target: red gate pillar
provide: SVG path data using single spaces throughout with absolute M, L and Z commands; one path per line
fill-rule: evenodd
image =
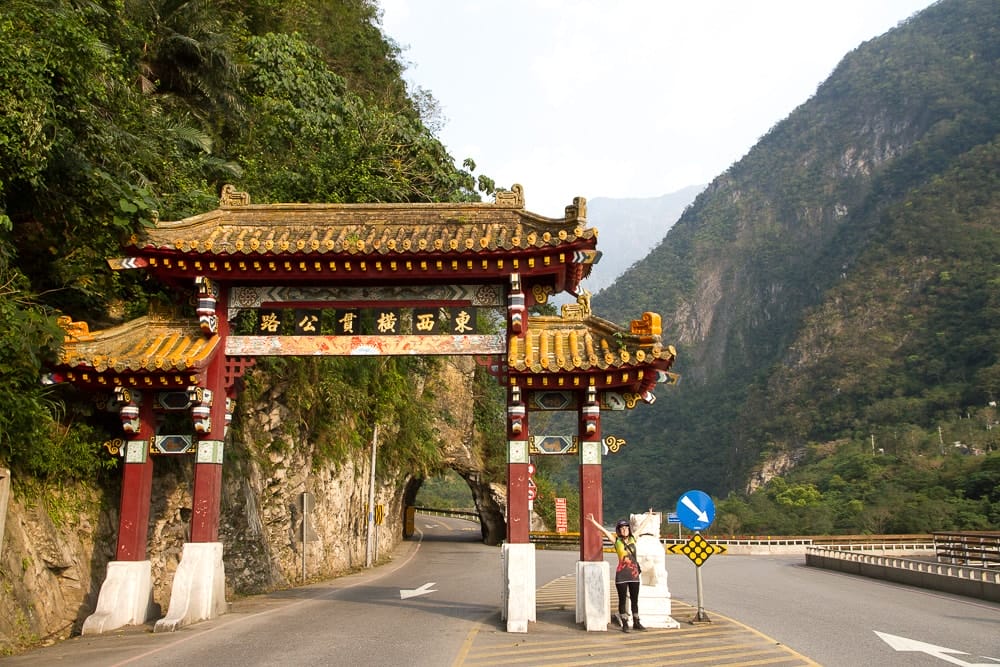
M 508 472 L 507 495 L 507 539 L 502 548 L 503 573 L 501 619 L 505 620 L 508 632 L 528 632 L 528 623 L 536 620 L 536 602 L 535 589 L 536 573 L 534 552 L 535 546 L 529 541 L 530 517 L 528 496 L 529 474 L 526 408 L 521 396 L 521 388 L 514 386 L 508 388 Z
M 194 484 L 192 501 L 191 542 L 218 542 L 221 503 L 223 451 L 226 395 L 223 385 L 224 363 L 225 357 L 221 351 L 211 363 L 208 374 L 212 393 L 211 418 L 211 429 L 205 439 L 199 439 L 194 474 Z
M 210 394 L 201 393 L 202 403 L 194 408 L 192 414 L 199 437 L 195 467 L 190 541 L 195 543 L 218 542 L 221 503 L 223 455 L 226 424 L 226 398 L 225 375 L 226 365 L 225 346 L 228 333 L 228 298 L 213 281 L 203 280 L 198 282 L 202 293 L 199 303 L 199 313 L 206 312 L 214 305 L 215 318 L 206 315 L 201 318 L 202 328 L 206 333 L 216 333 L 220 338 L 218 351 L 207 369 L 204 389 L 209 390 Z M 203 418 L 206 413 L 209 417 L 207 421 Z
M 579 474 L 581 499 L 580 504 L 580 522 L 581 530 L 580 561 L 603 561 L 603 535 L 585 518 L 591 513 L 598 522 L 602 522 L 603 493 L 602 488 L 602 449 L 600 419 L 600 407 L 596 400 L 596 390 L 591 386 L 586 393 L 586 401 L 581 401 L 578 413 L 578 432 L 580 459 Z
M 528 623 L 536 620 L 535 583 L 536 579 L 534 545 L 529 541 L 530 517 L 528 494 L 529 484 L 529 458 L 527 412 L 522 395 L 523 388 L 510 383 L 507 389 L 507 429 L 508 451 L 507 480 L 507 538 L 502 548 L 501 619 L 506 621 L 507 632 L 528 632 Z M 525 295 L 521 289 L 519 274 L 512 274 L 508 303 L 507 335 L 510 346 L 526 344 L 527 318 Z
M 225 345 L 228 332 L 227 299 L 217 284 L 205 278 L 197 278 L 196 283 L 199 289 L 198 311 L 202 329 L 206 335 L 218 335 L 220 339 L 215 355 L 210 362 L 202 385 L 187 388 L 192 404 L 192 416 L 198 440 L 195 466 L 190 541 L 184 545 L 182 557 L 174 576 L 168 613 L 154 625 L 154 632 L 173 631 L 184 625 L 217 617 L 226 611 L 223 545 L 218 541 L 222 485 L 223 446 L 226 429 L 226 366 Z
M 115 392 L 125 433 L 133 438 L 126 442 L 120 505 L 119 528 L 115 560 L 109 562 L 94 612 L 85 619 L 81 629 L 83 635 L 98 634 L 125 626 L 145 623 L 154 613 L 151 562 L 146 558 L 153 462 L 149 454 L 150 441 L 155 434 L 155 417 L 153 407 L 155 392 L 147 391 L 140 394 L 120 386 Z
M 526 407 L 522 399 L 520 387 L 515 386 L 508 389 L 508 453 L 507 498 L 507 542 L 514 544 L 529 544 L 530 516 L 528 497 L 529 475 L 528 471 L 529 461 L 529 450 L 527 438 L 527 416 Z
M 513 544 L 529 544 L 530 516 L 528 501 L 529 476 L 528 471 L 529 458 L 527 413 L 520 386 L 508 386 L 507 402 L 508 424 L 507 428 L 508 448 L 507 493 L 507 542 Z M 527 343 L 528 318 L 525 295 L 521 288 L 520 275 L 515 273 L 510 276 L 510 291 L 508 295 L 508 315 L 507 328 L 508 342 L 519 338 L 522 345 Z
M 126 443 L 120 503 L 119 528 L 116 552 L 116 561 L 142 561 L 146 560 L 152 477 L 153 473 L 153 460 L 149 453 L 149 444 L 155 432 L 155 418 L 153 409 L 154 392 L 144 392 L 136 396 L 140 399 L 137 405 L 131 390 L 124 389 L 117 392 L 119 399 L 125 404 L 119 409 L 126 432 L 134 437 Z

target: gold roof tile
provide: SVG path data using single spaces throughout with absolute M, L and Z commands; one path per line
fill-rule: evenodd
M 157 221 L 155 225 L 134 236 L 126 245 L 140 251 L 160 250 L 200 255 L 297 253 L 384 255 L 393 252 L 442 253 L 488 252 L 564 246 L 594 246 L 598 230 L 586 226 L 586 200 L 580 196 L 567 208 L 563 218 L 549 218 L 525 210 L 521 186 L 514 186 L 514 191 L 498 198 L 497 203 L 337 204 L 248 204 L 249 197 L 242 198 L 230 188 L 225 193 L 219 209 L 177 221 Z
M 197 321 L 171 319 L 149 315 L 106 330 L 90 332 L 85 323 L 73 322 L 68 317 L 60 318 L 60 323 L 66 330 L 65 340 L 57 365 L 72 369 L 89 368 L 101 373 L 111 369 L 119 373 L 152 373 L 174 371 L 197 371 L 206 367 L 218 347 L 219 335 L 205 337 Z
M 673 363 L 676 354 L 673 346 L 663 346 L 659 332 L 652 334 L 646 324 L 647 320 L 655 320 L 658 328 L 660 317 L 654 313 L 646 313 L 641 320 L 633 321 L 629 330 L 589 313 L 583 315 L 565 314 L 560 316 L 528 316 L 524 339 L 511 337 L 508 344 L 508 366 L 514 372 L 531 372 L 592 371 L 652 365 L 666 371 Z

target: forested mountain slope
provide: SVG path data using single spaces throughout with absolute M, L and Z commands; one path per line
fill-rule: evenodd
M 410 202 L 479 200 L 472 173 L 456 168 L 452 157 L 424 124 L 421 106 L 426 97 L 411 95 L 402 79 L 398 48 L 379 31 L 377 4 L 372 0 L 269 2 L 70 2 L 37 3 L 13 0 L 0 4 L 0 274 L 0 367 L 5 381 L 0 396 L 0 463 L 39 476 L 93 477 L 96 469 L 111 465 L 97 444 L 108 434 L 93 431 L 92 406 L 62 405 L 66 392 L 39 386 L 43 363 L 63 341 L 54 316 L 66 313 L 98 330 L 144 314 L 151 302 L 178 300 L 177 295 L 140 276 L 111 272 L 105 260 L 120 255 L 122 241 L 154 219 L 179 219 L 216 208 L 223 183 L 234 183 L 256 202 Z
M 758 514 L 734 498 L 729 528 L 776 527 L 762 520 L 764 497 L 803 520 L 791 530 L 863 530 L 880 501 L 899 508 L 900 495 L 939 486 L 951 511 L 941 527 L 1000 526 L 1000 469 L 995 407 L 1000 394 L 1000 256 L 998 138 L 1000 123 L 1000 5 L 976 0 L 944 0 L 848 54 L 814 96 L 771 130 L 744 158 L 712 182 L 669 232 L 664 242 L 593 300 L 595 311 L 617 322 L 644 308 L 664 315 L 664 337 L 677 345 L 682 384 L 653 408 L 607 424 L 631 443 L 606 465 L 606 498 L 618 513 L 652 505 L 670 507 L 685 488 L 701 488 L 719 496 L 754 487 L 797 465 L 798 469 L 757 493 Z M 902 470 L 929 472 L 909 488 L 884 485 Z M 881 528 L 933 529 L 890 519 L 879 522 Z M 974 450 L 987 454 L 949 463 L 947 453 Z M 963 488 L 961 480 L 982 473 L 987 479 L 978 488 Z M 833 509 L 852 501 L 859 503 L 853 516 Z M 867 455 L 863 466 L 835 466 Z
M 433 100 L 403 83 L 398 48 L 381 34 L 375 0 L 120 1 L 0 1 L 0 388 L 0 468 L 9 469 L 12 488 L 0 558 L 0 655 L 77 632 L 97 601 L 107 563 L 115 556 L 122 458 L 110 446 L 123 432 L 107 396 L 39 382 L 65 337 L 55 318 L 64 313 L 98 331 L 145 314 L 152 303 L 184 309 L 193 316 L 192 295 L 134 273 L 111 272 L 106 259 L 122 255 L 122 242 L 154 219 L 174 220 L 216 209 L 222 185 L 231 182 L 258 202 L 410 202 L 475 201 L 493 186 L 459 167 L 424 122 Z M 287 586 L 305 576 L 306 547 L 293 539 L 297 498 L 305 491 L 315 494 L 315 539 L 309 545 L 309 577 L 330 577 L 365 562 L 365 502 L 369 502 L 369 452 L 375 424 L 380 425 L 374 499 L 387 507 L 384 548 L 402 538 L 403 503 L 411 502 L 421 479 L 449 467 L 468 478 L 485 521 L 484 540 L 502 540 L 503 517 L 489 483 L 504 476 L 506 451 L 500 403 L 472 401 L 477 387 L 500 392 L 495 380 L 466 360 L 265 358 L 247 373 L 225 449 L 221 531 L 229 590 L 242 593 Z M 148 548 L 155 603 L 165 607 L 191 517 L 192 456 L 158 457 L 153 475 Z

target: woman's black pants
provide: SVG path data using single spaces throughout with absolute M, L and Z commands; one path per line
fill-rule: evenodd
M 640 582 L 626 582 L 624 583 L 616 583 L 616 587 L 618 595 L 618 603 L 619 613 L 623 615 L 628 613 L 627 602 L 630 597 L 631 601 L 632 617 L 637 617 L 638 613 L 638 602 Z

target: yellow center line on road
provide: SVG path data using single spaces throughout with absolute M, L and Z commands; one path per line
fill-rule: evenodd
M 773 644 L 780 647 L 797 658 L 802 660 L 804 665 L 808 667 L 823 667 L 819 663 L 799 653 L 786 645 L 755 629 L 731 618 L 716 614 L 721 618 L 752 633 Z
M 797 662 L 791 662 L 788 656 L 767 659 L 725 663 L 719 663 L 712 667 L 751 667 L 759 665 L 769 665 L 782 664 L 799 666 L 801 664 Z M 814 665 L 818 663 L 810 662 L 808 664 Z
M 713 667 L 766 664 L 784 663 L 790 665 L 798 665 L 798 662 L 789 662 L 790 657 L 786 655 L 782 656 L 776 656 L 766 659 L 748 662 L 719 662 L 720 658 L 717 654 L 694 657 L 689 656 L 666 661 L 658 659 L 653 662 L 630 662 L 630 667 L 668 667 L 672 665 L 688 665 L 708 663 Z M 772 649 L 759 649 L 740 653 L 740 657 L 769 653 Z M 656 658 L 658 654 L 642 654 L 641 659 Z M 663 657 L 674 657 L 670 654 L 659 654 Z

